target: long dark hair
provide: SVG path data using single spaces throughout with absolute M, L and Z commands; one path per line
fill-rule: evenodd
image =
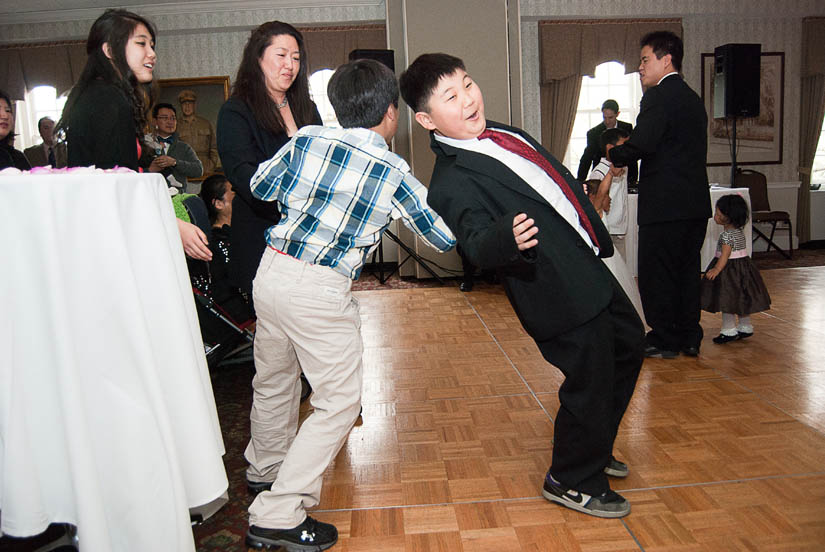
M 285 125 L 275 102 L 270 97 L 260 63 L 262 56 L 274 37 L 281 35 L 290 35 L 295 39 L 299 47 L 300 57 L 299 74 L 285 94 L 297 127 L 311 123 L 314 117 L 314 109 L 309 95 L 307 55 L 301 33 L 291 25 L 277 20 L 265 23 L 254 29 L 244 49 L 242 58 L 231 93 L 245 102 L 257 119 L 261 126 L 274 133 L 286 132 Z
M 138 25 L 143 24 L 150 33 L 153 44 L 157 42 L 155 27 L 146 19 L 134 13 L 120 9 L 108 9 L 92 25 L 86 42 L 87 62 L 78 80 L 69 95 L 58 127 L 64 131 L 68 128 L 69 116 L 78 100 L 91 83 L 98 80 L 115 85 L 122 90 L 131 104 L 136 136 L 142 137 L 147 118 L 148 107 L 153 103 L 154 89 L 150 83 L 139 83 L 126 60 L 126 46 Z M 106 56 L 102 47 L 107 42 L 111 51 L 111 60 Z
M 223 199 L 227 189 L 229 189 L 229 183 L 224 175 L 214 174 L 206 178 L 202 183 L 200 195 L 206 205 L 210 223 L 214 225 L 219 214 L 214 204 L 216 200 Z
M 14 135 L 14 125 L 12 125 L 12 128 L 10 128 L 9 132 L 4 138 L 0 140 L 0 144 L 5 145 L 11 146 Z M 6 92 L 0 89 L 0 99 L 5 100 L 12 112 L 12 115 L 14 115 L 14 105 L 12 101 Z

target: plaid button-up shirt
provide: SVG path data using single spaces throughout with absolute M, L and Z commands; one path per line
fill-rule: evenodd
M 302 127 L 273 158 L 260 164 L 250 183 L 252 195 L 266 201 L 278 201 L 282 219 L 268 230 L 267 241 L 270 246 L 302 261 L 329 267 L 353 279 L 357 279 L 368 256 L 377 245 L 383 232 L 392 219 L 400 219 L 413 231 L 435 249 L 445 252 L 455 245 L 454 236 L 439 216 L 427 205 L 426 198 L 427 190 L 411 173 L 408 165 L 403 159 L 389 150 L 383 138 L 375 132 L 364 128 L 343 129 L 317 126 Z

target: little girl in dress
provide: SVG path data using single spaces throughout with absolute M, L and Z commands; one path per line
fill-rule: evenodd
M 770 309 L 770 296 L 757 269 L 746 252 L 746 238 L 742 229 L 749 219 L 749 210 L 746 202 L 740 195 L 731 194 L 723 196 L 717 201 L 714 218 L 715 223 L 723 226 L 724 230 L 718 240 L 716 254 L 705 272 L 701 290 L 701 308 L 710 313 L 722 312 L 722 325 L 720 334 L 713 339 L 713 343 L 722 344 L 752 336 L 754 331 L 751 323 L 750 314 Z

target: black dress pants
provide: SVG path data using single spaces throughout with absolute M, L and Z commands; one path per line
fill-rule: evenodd
M 558 481 L 585 494 L 600 495 L 609 489 L 607 477 L 603 470 L 610 460 L 616 435 L 622 418 L 633 394 L 643 360 L 644 348 L 644 327 L 631 302 L 612 276 L 613 296 L 607 308 L 590 321 L 575 329 L 549 340 L 537 343 L 544 358 L 561 370 L 566 377 L 559 390 L 560 407 L 556 416 L 554 430 L 555 441 L 550 472 Z
M 707 219 L 698 219 L 647 224 L 639 227 L 638 254 L 638 274 L 641 299 L 647 323 L 652 329 L 647 336 L 647 344 L 664 350 L 677 351 L 690 347 L 699 347 L 703 336 L 700 320 L 700 302 L 701 276 L 700 255 L 707 228 Z

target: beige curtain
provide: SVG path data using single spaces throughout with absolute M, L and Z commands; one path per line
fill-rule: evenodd
M 626 73 L 636 71 L 639 61 L 639 42 L 646 33 L 657 30 L 667 30 L 682 36 L 681 19 L 651 19 L 647 20 L 600 20 L 572 21 L 556 20 L 539 22 L 539 32 L 540 76 L 542 125 L 542 143 L 555 157 L 563 158 L 572 132 L 583 75 L 593 76 L 596 66 L 607 61 L 618 61 L 624 64 Z
M 328 68 L 333 69 L 348 61 L 348 56 L 351 51 L 357 49 L 387 49 L 387 43 L 386 30 L 384 25 L 364 25 L 362 26 L 323 27 L 306 27 L 298 29 L 303 33 L 309 64 L 309 73 L 311 74 L 320 69 Z
M 799 190 L 796 226 L 800 244 L 810 240 L 810 184 L 812 167 L 825 113 L 825 49 L 822 45 L 825 40 L 825 18 L 810 18 L 803 20 L 800 96 L 799 172 L 801 183 Z
M 582 78 L 576 74 L 568 77 L 552 81 L 541 86 L 541 107 L 542 119 L 541 123 L 542 145 L 557 159 L 563 159 L 571 136 L 577 108 L 582 82 Z
M 5 46 L 0 49 L 0 85 L 13 99 L 20 100 L 24 99 L 25 93 L 37 86 L 44 85 L 55 86 L 59 95 L 69 90 L 78 79 L 86 61 L 85 42 L 71 42 Z

